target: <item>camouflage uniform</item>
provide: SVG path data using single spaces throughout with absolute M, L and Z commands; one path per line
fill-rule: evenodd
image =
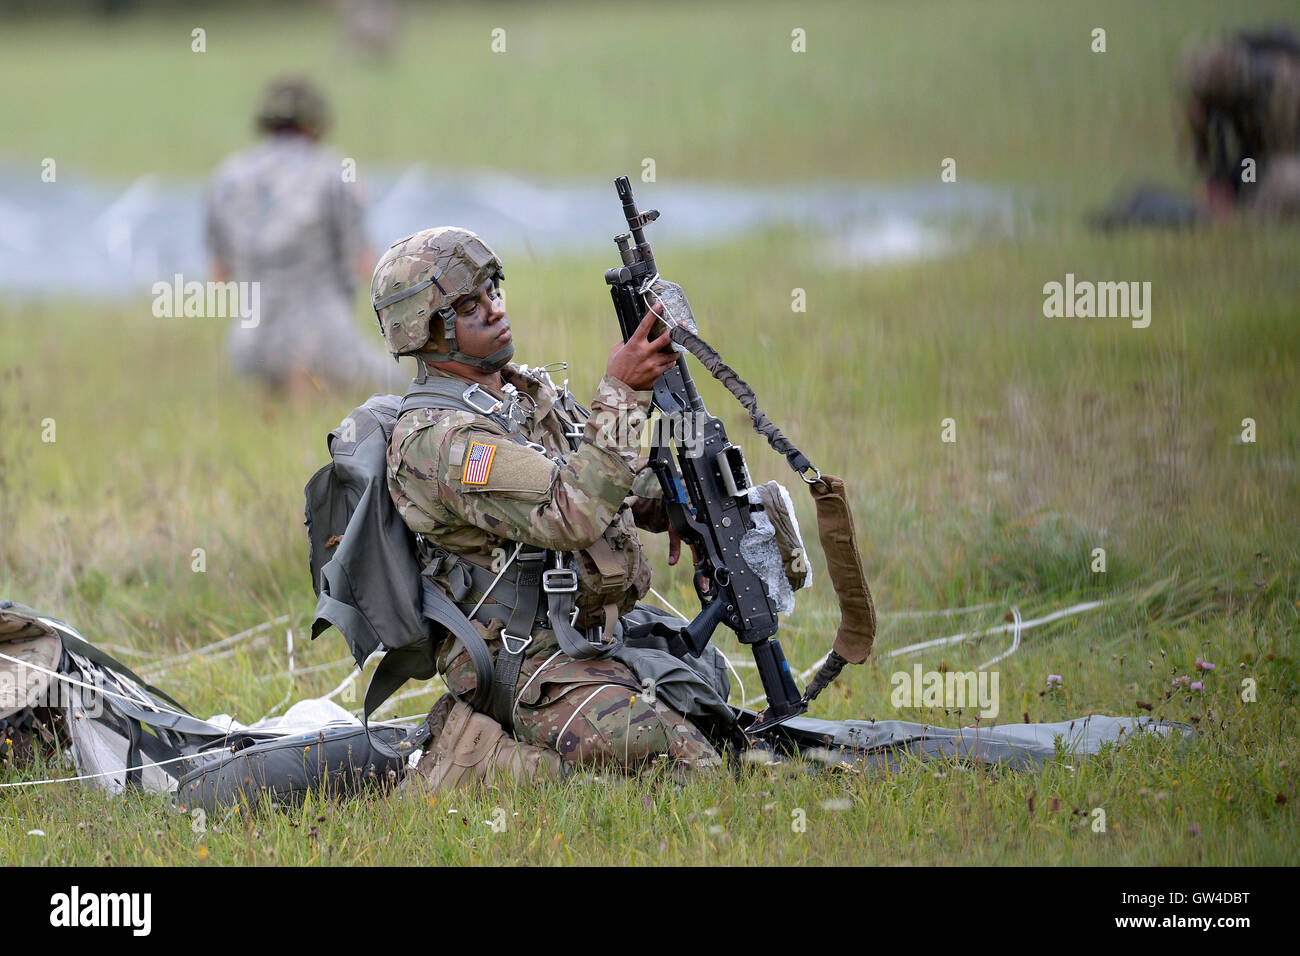
M 521 433 L 542 451 L 516 443 L 492 419 L 460 410 L 420 409 L 407 412 L 396 424 L 389 451 L 388 486 L 402 516 L 428 549 L 444 549 L 484 569 L 512 553 L 516 542 L 554 550 L 578 552 L 578 628 L 606 624 L 630 610 L 649 588 L 650 574 L 636 529 L 667 530 L 666 514 L 641 444 L 642 424 L 653 392 L 635 390 L 608 374 L 599 382 L 590 413 L 555 390 L 545 372 L 528 372 L 511 363 L 502 370 L 502 378 L 517 389 L 527 414 Z M 721 764 L 707 737 L 682 715 L 643 693 L 633 671 L 617 660 L 575 660 L 562 653 L 551 629 L 537 629 L 523 661 L 512 713 L 516 739 L 559 751 L 567 766 L 639 766 L 664 753 L 675 765 L 699 768 Z M 438 669 L 453 692 L 461 696 L 474 687 L 474 670 L 462 645 L 449 639 L 438 650 Z M 473 621 L 496 655 L 503 621 Z M 471 475 L 467 459 L 477 442 L 479 459 L 489 455 L 486 474 Z M 564 435 L 570 424 L 583 427 L 583 439 L 575 452 Z M 462 380 L 432 367 L 429 374 Z
M 237 370 L 279 386 L 294 367 L 306 369 L 325 382 L 399 390 L 403 372 L 356 329 L 353 312 L 354 281 L 350 271 L 365 245 L 363 200 L 360 183 L 343 181 L 341 159 L 308 137 L 294 132 L 277 132 L 247 150 L 227 158 L 215 174 L 207 201 L 206 239 L 210 256 L 225 267 L 230 280 L 260 282 L 260 316 L 253 328 L 238 319 L 231 324 L 226 347 Z
M 1271 218 L 1300 216 L 1300 39 L 1283 31 L 1260 34 L 1243 34 L 1196 50 L 1187 61 L 1184 84 L 1188 101 L 1188 120 L 1195 159 L 1200 170 L 1210 180 L 1227 186 L 1254 214 Z M 1242 160 L 1249 158 L 1255 160 L 1257 183 L 1242 182 Z

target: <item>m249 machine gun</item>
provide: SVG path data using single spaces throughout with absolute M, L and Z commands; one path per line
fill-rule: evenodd
M 701 337 L 682 287 L 661 277 L 643 228 L 660 217 L 657 210 L 638 211 L 627 176 L 614 182 L 629 231 L 614 238 L 622 264 L 605 272 L 624 341 L 631 336 L 650 307 L 662 302 L 662 319 L 680 352 L 677 364 L 655 382 L 653 404 L 665 421 L 672 423 L 671 438 L 664 442 L 664 428 L 655 429 L 649 462 L 662 487 L 670 526 L 696 555 L 693 583 L 701 605 L 700 613 L 669 640 L 673 648 L 697 655 L 705 649 L 718 625 L 725 624 L 752 650 L 769 706 L 746 731 L 754 736 L 806 711 L 811 700 L 834 679 L 847 662 L 859 663 L 869 655 L 875 632 L 875 613 L 863 571 L 842 480 L 824 475 L 759 411 L 753 391 Z M 807 483 L 817 503 L 819 533 L 841 609 L 841 624 L 835 642 L 805 694 L 799 689 L 778 639 L 778 609 L 762 578 L 741 554 L 741 539 L 755 524 L 752 484 L 742 449 L 729 440 L 723 423 L 707 411 L 687 365 L 685 351 L 695 355 L 747 408 L 755 427 Z M 662 325 L 650 337 L 663 334 Z

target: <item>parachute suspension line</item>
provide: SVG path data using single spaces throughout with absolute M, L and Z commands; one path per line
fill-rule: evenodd
M 622 685 L 614 684 L 602 684 L 595 689 L 578 707 L 574 709 L 556 737 L 556 750 L 559 747 L 570 724 L 595 696 L 605 689 L 610 688 L 619 688 L 624 689 Z
M 202 647 L 183 652 L 173 657 L 157 661 L 154 666 L 142 670 L 140 675 L 148 678 L 150 672 L 157 676 L 156 668 L 174 664 L 216 650 L 224 648 L 261 633 L 275 626 L 289 622 L 292 615 L 282 615 L 231 636 Z M 42 617 L 43 622 L 48 623 L 52 626 L 57 626 L 57 622 Z
M 111 776 L 121 775 L 123 784 L 127 773 L 153 768 L 188 760 L 194 760 L 193 754 L 161 760 L 115 770 L 65 777 L 0 783 L 0 788 L 15 788 L 35 786 L 57 783 L 75 782 Z
M 742 707 L 745 706 L 746 694 L 744 684 L 736 668 L 728 655 L 722 654 L 723 658 L 726 663 L 729 670 L 737 682 L 742 703 Z
M 115 698 L 138 707 L 144 703 L 135 697 L 113 691 L 47 668 L 35 663 L 22 660 L 0 652 L 0 659 L 19 664 L 25 668 L 38 671 L 63 682 L 80 687 L 105 696 Z M 158 713 L 197 720 L 191 715 L 151 702 L 148 707 Z
M 978 667 L 977 670 L 984 670 L 1015 653 L 1020 647 L 1023 623 L 1020 611 L 1017 606 L 1011 606 L 1010 612 L 1013 617 L 1013 642 L 1009 649 Z
M 286 632 L 287 657 L 289 685 L 284 695 L 278 703 L 260 719 L 263 721 L 273 716 L 291 700 L 296 684 L 295 671 L 293 631 L 290 627 Z
M 472 619 L 482 606 L 484 602 L 513 562 L 520 552 L 522 547 L 522 542 L 519 541 L 514 552 L 504 564 L 490 585 L 481 597 L 471 612 L 467 616 Z
M 949 646 L 969 639 L 982 637 L 1000 633 L 1025 631 L 1064 618 L 1091 611 L 1115 602 L 1102 600 L 1076 604 L 1028 621 L 1016 620 L 1013 615 L 1013 622 L 978 631 L 965 632 L 946 637 L 929 640 L 889 650 L 883 655 L 887 658 L 913 654 L 936 647 Z
M 683 621 L 691 620 L 679 611 L 659 592 L 655 588 L 650 587 L 650 593 L 654 595 L 666 608 Z

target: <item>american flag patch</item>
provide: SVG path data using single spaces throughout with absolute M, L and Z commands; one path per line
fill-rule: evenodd
M 487 483 L 490 470 L 497 445 L 473 442 L 466 456 L 462 478 L 462 484 L 483 485 Z

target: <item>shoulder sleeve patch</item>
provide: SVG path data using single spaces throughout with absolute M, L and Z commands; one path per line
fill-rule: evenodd
M 482 483 L 471 484 L 463 479 L 459 490 L 466 495 L 497 497 L 537 504 L 548 502 L 560 467 L 544 454 L 505 437 L 493 445 L 490 474 L 484 474 Z M 462 476 L 468 469 L 470 451 L 466 451 L 466 466 L 461 469 Z M 490 439 L 483 441 L 466 438 L 475 445 L 490 443 Z M 487 438 L 481 435 L 474 438 Z
M 486 485 L 490 474 L 492 464 L 497 448 L 495 444 L 476 442 L 471 443 L 465 457 L 462 475 L 462 483 L 469 485 Z

